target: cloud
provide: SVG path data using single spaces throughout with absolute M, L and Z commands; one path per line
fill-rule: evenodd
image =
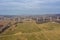
M 22 8 L 22 9 L 24 8 L 24 9 L 35 9 L 35 8 L 40 8 L 39 3 L 42 3 L 43 1 L 39 1 L 39 0 L 26 0 L 22 2 L 22 1 L 20 1 L 19 0 L 17 1 L 17 0 L 14 1 L 14 0 L 11 0 L 12 2 L 9 1 L 7 2 L 7 0 L 1 3 L 0 3 L 0 5 L 2 5 L 2 6 L 7 6 L 7 7 L 10 7 L 11 6 L 11 9 L 12 7 L 18 7 L 18 8 Z M 18 1 L 19 1 L 19 2 Z
M 44 7 L 41 5 L 47 6 L 51 5 L 49 6 L 51 6 L 54 2 L 55 3 L 60 0 L 2 0 L 2 4 L 1 2 L 0 5 L 4 6 L 5 8 L 5 6 L 8 7 L 14 8 L 12 7 L 19 9 L 17 8 L 21 9 L 19 8 L 24 9 L 40 9 L 42 7 L 40 6 Z M 51 3 L 52 3 L 52 4 L 51 4 Z
M 17 10 L 20 10 L 22 14 L 23 12 L 27 13 L 27 11 L 33 13 L 48 12 L 55 12 L 53 11 L 58 12 L 60 9 L 60 0 L 0 0 L 0 11 L 3 10 L 1 11 L 6 10 L 6 11 L 9 10 L 14 10 L 12 11 Z M 16 12 L 14 12 L 14 13 L 15 13 Z M 17 11 L 17 13 L 18 13 L 18 12 Z M 13 13 L 13 12 L 12 12 L 12 13 Z

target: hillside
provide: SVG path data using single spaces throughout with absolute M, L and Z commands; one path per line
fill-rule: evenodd
M 59 23 L 51 22 L 41 24 L 37 24 L 34 22 L 26 22 L 22 23 L 18 23 L 16 27 L 14 25 L 12 26 L 4 32 L 5 33 L 0 34 L 0 40 L 60 40 L 60 24 Z

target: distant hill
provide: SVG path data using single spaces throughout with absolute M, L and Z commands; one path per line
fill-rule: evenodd
M 46 14 L 46 16 L 60 16 L 60 14 Z
M 18 16 L 60 16 L 60 14 L 46 14 L 40 15 L 36 14 L 38 15 L 1 15 L 0 16 L 4 16 L 8 17 L 9 16 L 9 17 Z

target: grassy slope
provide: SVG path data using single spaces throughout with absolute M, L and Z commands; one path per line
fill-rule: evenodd
M 27 22 L 21 24 L 21 23 L 16 24 L 19 25 L 17 27 L 13 27 L 13 28 L 12 27 L 6 31 L 2 34 L 1 33 L 0 40 L 60 40 L 60 24 L 57 23 L 53 23 L 49 22 L 50 23 L 37 24 L 33 22 L 28 22 L 26 23 Z M 9 30 L 12 29 L 13 29 L 13 30 Z

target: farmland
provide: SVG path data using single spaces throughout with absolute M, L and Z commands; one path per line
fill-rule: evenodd
M 0 40 L 60 40 L 60 23 L 53 22 L 49 22 L 41 24 L 38 24 L 34 21 L 29 22 L 27 21 L 28 22 L 19 23 L 15 24 L 18 26 L 15 26 L 13 25 L 4 32 L 1 34 L 0 35 Z

